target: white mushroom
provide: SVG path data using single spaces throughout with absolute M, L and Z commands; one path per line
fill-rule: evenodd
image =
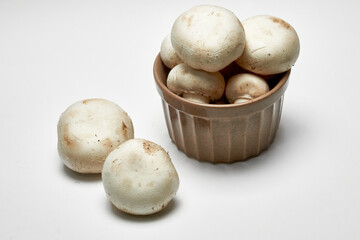
M 171 69 L 182 62 L 180 58 L 177 55 L 171 43 L 171 41 L 170 34 L 168 34 L 163 40 L 161 45 L 160 56 L 162 60 L 165 65 L 166 66 Z
M 252 72 L 263 75 L 269 75 L 284 72 L 290 69 L 295 63 L 299 55 L 300 47 L 299 37 L 293 27 L 282 19 L 272 16 L 260 15 L 262 16 L 256 16 L 249 18 L 242 22 L 245 30 L 246 38 L 246 46 L 243 53 L 236 62 L 245 69 Z
M 230 103 L 242 103 L 258 97 L 264 94 L 269 91 L 269 87 L 266 81 L 261 77 L 251 73 L 241 73 L 231 77 L 227 83 L 225 93 L 226 97 Z
M 221 73 L 217 72 L 211 73 L 200 70 L 194 69 L 183 63 L 176 66 L 169 72 L 167 80 L 167 86 L 172 92 L 185 98 L 188 100 L 199 103 L 209 103 L 220 98 L 223 94 L 225 89 L 225 81 Z
M 222 69 L 238 58 L 242 54 L 245 44 L 245 38 L 243 26 L 237 17 L 230 11 L 222 7 L 209 5 L 201 5 L 192 8 L 179 16 L 174 23 L 171 32 L 171 42 L 177 54 L 183 62 L 196 69 L 201 69 L 210 72 L 216 72 Z
M 103 186 L 109 199 L 115 207 L 127 213 L 137 215 L 147 215 L 155 213 L 165 208 L 175 195 L 179 186 L 179 178 L 176 170 L 167 152 L 161 146 L 149 141 L 141 139 L 132 139 L 125 142 L 109 154 L 105 161 L 102 173 Z
M 88 99 L 74 103 L 68 107 L 61 115 L 57 125 L 58 141 L 58 152 L 62 160 L 66 166 L 75 171 L 81 173 L 101 173 L 104 160 L 110 152 L 123 142 L 134 137 L 133 125 L 131 119 L 123 109 L 114 103 L 104 99 Z

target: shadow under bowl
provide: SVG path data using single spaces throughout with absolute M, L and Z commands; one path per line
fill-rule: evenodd
M 189 101 L 171 92 L 166 86 L 167 76 L 170 70 L 164 65 L 159 54 L 154 61 L 153 72 L 156 84 L 157 90 L 162 99 L 162 104 L 169 136 L 179 150 L 183 151 L 187 156 L 202 161 L 206 161 L 216 163 L 230 163 L 238 161 L 242 161 L 257 155 L 267 148 L 274 140 L 280 121 L 284 96 L 291 70 L 278 75 L 269 83 L 270 91 L 263 95 L 246 103 L 236 104 L 202 104 Z

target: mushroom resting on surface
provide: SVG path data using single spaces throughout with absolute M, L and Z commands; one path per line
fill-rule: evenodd
M 168 34 L 163 40 L 161 45 L 160 56 L 162 60 L 165 65 L 166 66 L 171 69 L 182 62 L 181 60 L 176 53 L 171 43 L 170 34 Z
M 79 173 L 101 173 L 104 161 L 110 152 L 123 142 L 134 137 L 133 125 L 131 119 L 123 109 L 113 102 L 103 99 L 86 99 L 75 103 L 68 107 L 61 115 L 57 125 L 58 141 L 58 152 L 62 160 L 67 167 Z
M 237 17 L 230 11 L 222 7 L 210 5 L 200 5 L 190 9 L 179 16 L 175 21 L 172 27 L 171 34 L 171 42 L 177 54 L 183 62 L 196 69 L 201 69 L 208 72 L 218 72 L 232 62 L 239 58 L 243 51 L 245 46 L 245 36 L 243 26 Z
M 109 154 L 105 161 L 102 173 L 103 186 L 109 199 L 115 207 L 127 213 L 137 215 L 147 215 L 155 213 L 165 208 L 175 195 L 179 186 L 179 178 L 176 170 L 167 152 L 161 146 L 149 141 L 141 139 L 132 139 L 125 142 Z
M 300 48 L 300 44 L 298 36 L 296 32 L 292 26 L 283 20 L 273 16 L 261 15 L 259 16 L 254 16 L 242 21 L 246 36 L 246 46 L 241 56 L 236 61 L 241 67 L 256 74 L 267 75 L 275 74 L 287 71 L 294 65 L 299 55 Z
M 251 73 L 241 73 L 231 77 L 227 83 L 225 93 L 226 97 L 230 103 L 242 103 L 258 97 L 264 94 L 269 91 L 269 87 L 266 81 L 261 77 Z
M 173 92 L 178 95 L 179 95 L 188 100 L 199 103 L 209 103 L 220 98 L 223 94 L 225 89 L 225 81 L 221 73 L 217 72 L 210 73 L 201 70 L 197 70 L 190 67 L 187 64 L 183 63 L 174 67 L 169 73 L 167 79 L 167 87 Z

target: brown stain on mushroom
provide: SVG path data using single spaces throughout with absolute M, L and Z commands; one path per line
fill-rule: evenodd
M 113 144 L 111 140 L 108 138 L 105 139 L 101 141 L 103 146 L 107 147 L 108 148 L 113 148 Z
M 290 29 L 291 27 L 287 22 L 279 18 L 274 17 L 270 17 L 270 19 L 274 22 L 279 24 L 286 29 Z
M 123 121 L 120 128 L 119 126 L 115 131 L 116 134 L 120 136 L 122 136 L 126 138 L 130 138 L 131 136 L 131 129 L 129 129 L 129 128 Z M 120 140 L 118 140 L 118 143 L 120 143 Z
M 124 136 L 127 136 L 128 134 L 128 129 L 125 123 L 123 121 L 122 123 L 122 131 Z
M 63 139 L 67 147 L 70 148 L 74 146 L 75 144 L 75 142 L 71 139 L 69 130 L 69 126 L 67 124 L 64 126 L 63 133 Z
M 188 26 L 186 27 L 190 27 L 191 26 L 193 22 L 194 14 L 186 14 L 182 16 L 180 20 L 182 20 L 180 21 Z
M 72 146 L 72 142 L 69 138 L 68 135 L 64 135 L 64 141 L 68 147 L 71 147 Z
M 84 104 L 86 104 L 92 101 L 95 101 L 97 99 L 86 99 L 81 102 Z
M 192 24 L 192 22 L 194 15 L 192 15 L 188 17 L 185 17 L 184 21 L 185 19 L 187 23 L 187 27 L 190 27 Z
M 159 146 L 154 143 L 148 141 L 144 141 L 143 144 L 143 148 L 146 154 L 150 155 L 160 150 L 161 150 L 160 146 Z

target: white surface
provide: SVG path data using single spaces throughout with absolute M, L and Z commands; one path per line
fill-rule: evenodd
M 241 19 L 259 14 L 268 14 L 280 17 L 291 23 L 300 36 L 301 46 L 300 56 L 292 72 L 290 83 L 286 93 L 281 123 L 276 140 L 267 151 L 250 161 L 228 165 L 214 165 L 193 160 L 178 151 L 168 136 L 164 120 L 159 96 L 156 91 L 152 73 L 152 65 L 163 38 L 170 30 L 177 15 L 202 1 L 131 1 L 124 3 L 120 1 L 20 1 L 0 0 L 0 79 L 1 83 L 0 106 L 0 141 L 2 170 L 0 176 L 0 239 L 246 239 L 327 239 L 360 239 L 359 223 L 360 219 L 360 154 L 359 139 L 360 101 L 358 72 L 360 51 L 359 2 L 354 0 L 336 1 L 284 1 L 208 1 L 230 9 Z M 180 177 L 180 187 L 174 202 L 160 214 L 149 217 L 136 217 L 125 215 L 113 208 L 107 199 L 99 176 L 86 176 L 74 173 L 62 165 L 57 153 L 56 125 L 59 116 L 69 105 L 78 100 L 92 97 L 102 97 L 116 102 L 130 114 L 134 124 L 136 137 L 152 140 L 169 151 Z

